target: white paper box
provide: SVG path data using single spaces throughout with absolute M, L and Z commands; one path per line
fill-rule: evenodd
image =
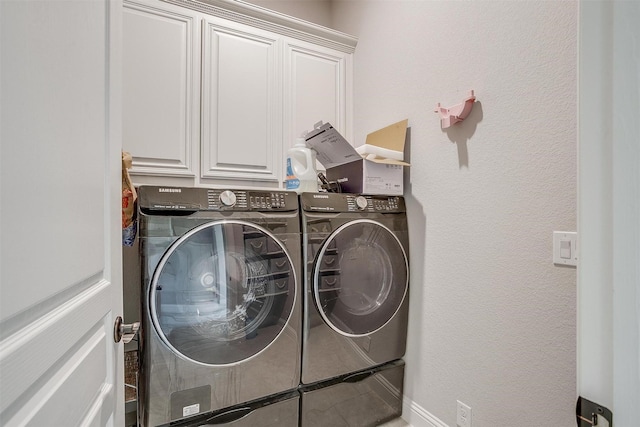
M 404 167 L 409 166 L 406 162 L 397 159 L 402 157 L 395 155 L 396 159 L 392 159 L 369 155 L 364 159 L 328 122 L 310 132 L 305 138 L 307 145 L 317 152 L 317 159 L 326 169 L 326 176 L 329 181 L 336 181 L 340 183 L 343 192 L 361 194 L 384 195 L 403 195 L 403 183 Z M 404 145 L 406 136 L 407 120 L 399 122 L 369 134 L 366 141 L 367 145 L 381 147 L 380 153 L 388 149 L 403 155 Z

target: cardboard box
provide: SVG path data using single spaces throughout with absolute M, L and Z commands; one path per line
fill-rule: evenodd
M 374 132 L 368 135 L 364 146 L 358 147 L 358 151 L 350 144 L 328 123 L 318 126 L 305 137 L 307 145 L 316 151 L 318 160 L 326 169 L 326 176 L 329 181 L 336 181 L 341 184 L 343 192 L 362 194 L 383 195 L 403 195 L 403 185 L 404 167 L 411 165 L 403 161 L 406 132 L 408 120 L 404 120 Z

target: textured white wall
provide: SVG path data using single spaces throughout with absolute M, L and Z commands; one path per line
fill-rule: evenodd
M 246 0 L 246 2 L 304 20 L 327 27 L 331 27 L 331 0 Z
M 511 1 L 442 2 L 428 1 L 333 1 L 333 28 L 359 37 L 355 55 L 355 99 L 354 144 L 360 146 L 368 132 L 408 117 L 410 126 L 410 167 L 406 183 L 407 202 L 410 210 L 412 292 L 405 395 L 431 418 L 431 423 L 404 412 L 413 425 L 435 425 L 438 420 L 455 427 L 456 399 L 472 407 L 473 427 L 550 426 L 575 426 L 576 387 L 576 270 L 552 265 L 552 230 L 576 230 L 576 108 L 577 2 Z M 469 89 L 474 89 L 478 100 L 468 120 L 442 132 L 434 107 L 438 101 L 445 106 L 461 102 Z

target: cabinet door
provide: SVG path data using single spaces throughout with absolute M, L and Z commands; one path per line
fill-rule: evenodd
M 282 141 L 281 86 L 279 74 L 277 35 L 222 19 L 212 18 L 204 22 L 203 40 L 202 115 L 202 167 L 201 178 L 232 179 L 248 180 L 276 185 L 282 180 Z
M 130 172 L 134 175 L 155 175 L 193 177 L 197 175 L 196 149 L 199 136 L 199 58 L 198 14 L 194 11 L 155 1 L 138 0 L 124 2 L 123 31 L 123 149 L 133 155 L 133 167 Z
M 350 111 L 352 102 L 350 89 L 351 81 L 352 54 L 296 40 L 290 40 L 286 42 L 285 55 L 285 139 L 289 142 L 284 144 L 286 149 L 292 145 L 295 138 L 301 136 L 303 132 L 311 130 L 317 121 L 330 122 L 349 142 L 351 137 Z

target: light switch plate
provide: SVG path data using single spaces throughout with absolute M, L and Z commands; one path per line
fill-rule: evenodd
M 577 233 L 575 232 L 553 231 L 553 263 L 558 265 L 577 266 L 577 262 L 578 258 L 577 253 Z
M 460 401 L 457 401 L 457 408 L 456 427 L 472 427 L 472 418 L 471 407 Z

